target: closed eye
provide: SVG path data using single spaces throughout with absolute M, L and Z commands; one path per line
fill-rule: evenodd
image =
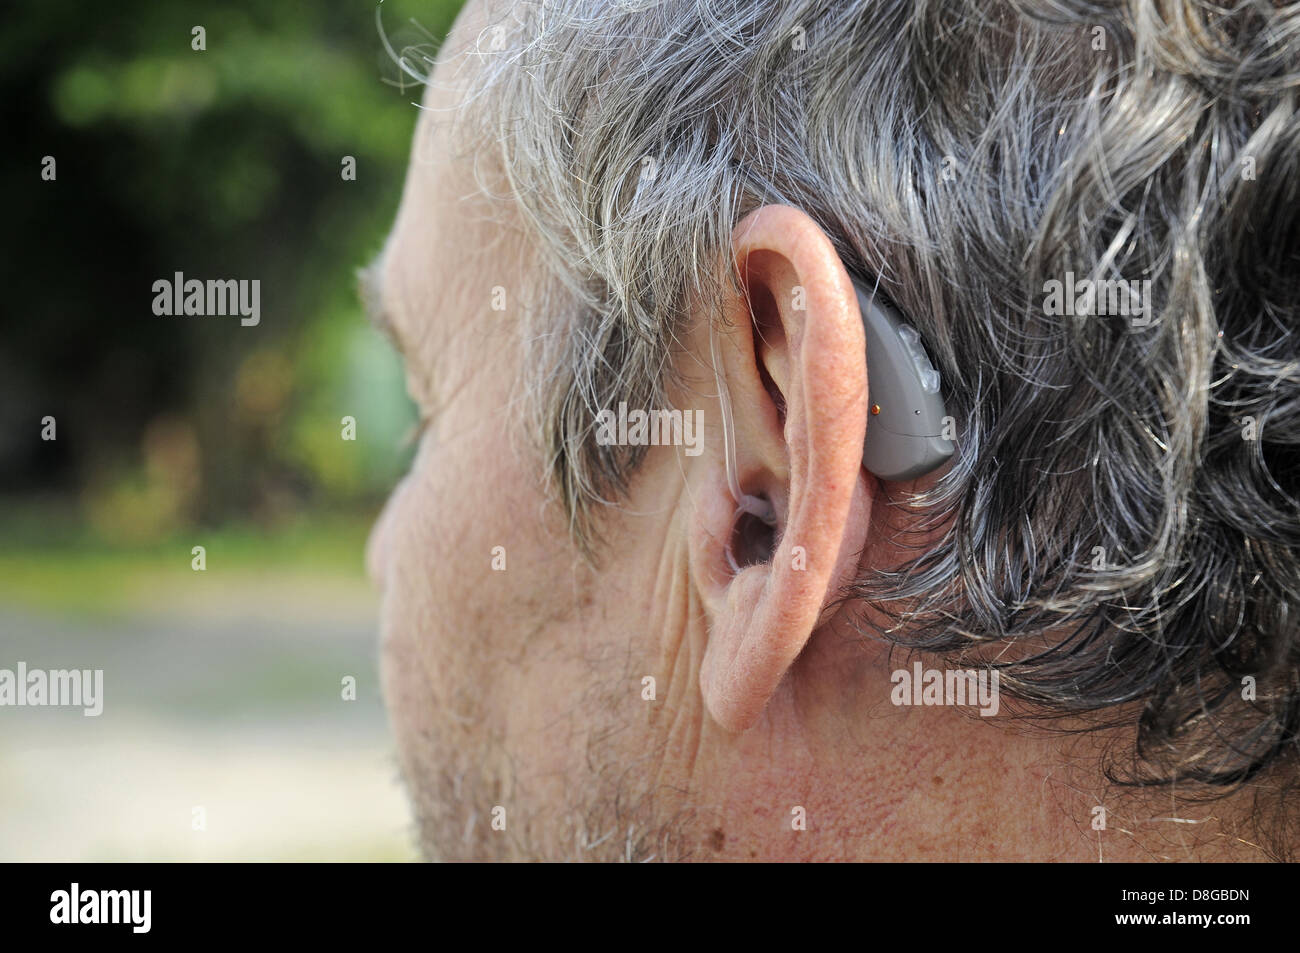
M 432 421 L 431 415 L 421 411 L 419 418 L 410 427 L 402 438 L 399 449 L 406 450 L 418 445 L 430 428 Z

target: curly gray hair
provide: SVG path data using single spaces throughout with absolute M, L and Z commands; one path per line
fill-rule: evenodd
M 1229 9 L 1198 0 L 990 3 L 985 0 L 717 0 L 556 0 L 510 8 L 511 45 L 485 60 L 473 110 L 481 141 L 495 142 L 512 194 L 559 284 L 546 313 L 566 316 L 541 334 L 539 428 L 578 540 L 593 541 L 601 508 L 620 497 L 639 452 L 591 440 L 596 411 L 617 402 L 662 407 L 674 347 L 695 304 L 719 300 L 733 225 L 749 210 L 773 202 L 801 207 L 827 231 L 851 272 L 875 278 L 922 333 L 945 382 L 945 403 L 958 422 L 959 460 L 930 492 L 899 500 L 943 534 L 902 569 L 857 580 L 844 598 L 886 601 L 906 624 L 871 634 L 911 648 L 984 659 L 1035 713 L 1092 714 L 1100 723 L 1137 725 L 1131 758 L 1110 765 L 1112 778 L 1137 785 L 1192 781 L 1227 790 L 1297 755 L 1300 580 L 1300 117 L 1300 6 L 1248 0 Z M 1043 291 L 1066 274 L 1150 281 L 1150 325 L 1045 309 Z

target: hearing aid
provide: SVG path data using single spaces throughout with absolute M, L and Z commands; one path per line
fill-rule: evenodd
M 864 324 L 869 393 L 868 398 L 869 415 L 863 453 L 863 467 L 884 481 L 911 480 L 933 471 L 951 459 L 956 446 L 945 437 L 947 413 L 940 392 L 940 375 L 928 358 L 918 332 L 907 324 L 889 303 L 853 279 Z
M 862 460 L 865 468 L 884 481 L 911 480 L 936 470 L 951 458 L 956 448 L 944 435 L 948 415 L 940 393 L 940 375 L 929 360 L 918 332 L 905 322 L 887 301 L 865 288 L 857 279 L 853 280 L 865 330 L 869 413 Z M 776 524 L 775 510 L 767 499 L 742 493 L 736 475 L 734 440 L 728 389 L 718 370 L 713 330 L 710 325 L 710 346 L 721 404 L 727 473 L 731 492 L 737 504 L 730 536 L 734 536 L 741 517 L 752 515 L 771 528 Z M 724 550 L 733 573 L 740 571 L 729 541 Z

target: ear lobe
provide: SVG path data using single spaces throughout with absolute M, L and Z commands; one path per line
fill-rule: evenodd
M 860 465 L 868 416 L 865 336 L 853 286 L 828 237 L 804 212 L 785 206 L 768 206 L 751 213 L 735 227 L 733 245 L 740 283 L 748 295 L 726 304 L 740 319 L 724 344 L 720 371 L 727 377 L 735 423 L 737 461 L 743 493 L 767 492 L 780 516 L 779 537 L 770 561 L 734 572 L 716 565 L 720 547 L 707 543 L 730 537 L 734 506 L 724 485 L 710 488 L 715 504 L 705 517 L 696 555 L 711 565 L 714 583 L 699 580 L 711 628 L 700 675 L 703 697 L 713 719 L 727 730 L 742 731 L 754 724 L 820 622 L 826 603 L 853 575 L 866 540 L 874 485 Z M 782 415 L 771 390 L 774 386 L 785 409 Z M 716 484 L 726 473 L 710 476 Z

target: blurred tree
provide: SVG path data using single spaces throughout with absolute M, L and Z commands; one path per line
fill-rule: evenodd
M 0 355 L 0 491 L 10 500 L 41 494 L 85 498 L 104 532 L 124 531 L 145 513 L 211 522 L 246 516 L 267 518 L 305 504 L 373 499 L 403 465 L 395 440 L 409 416 L 396 363 L 358 319 L 353 273 L 379 245 L 397 205 L 419 96 L 384 53 L 373 3 L 299 4 L 122 1 L 107 8 L 55 0 L 8 6 L 0 41 L 0 126 L 8 143 L 0 155 L 9 247 Z M 180 271 L 188 277 L 261 280 L 261 322 L 241 328 L 238 317 L 155 316 L 152 283 Z M 432 49 L 454 19 L 461 0 L 387 1 L 382 10 L 385 31 Z M 356 445 L 339 440 L 339 421 L 346 414 L 359 419 Z M 57 441 L 40 440 L 41 418 L 57 419 Z M 355 181 L 341 176 L 344 155 L 355 158 Z M 53 181 L 41 179 L 45 156 L 55 158 Z M 194 27 L 203 26 L 205 49 L 192 48 Z

